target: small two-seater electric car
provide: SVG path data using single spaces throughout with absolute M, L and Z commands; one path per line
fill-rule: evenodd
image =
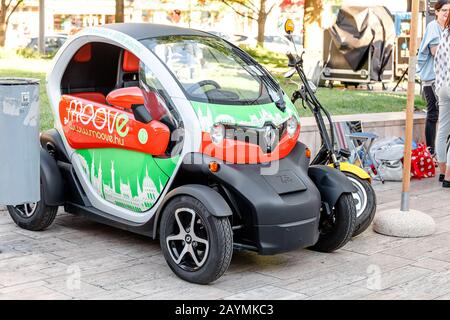
M 114 24 L 84 30 L 66 42 L 55 57 L 53 66 L 47 78 L 47 90 L 55 118 L 55 128 L 41 134 L 41 202 L 8 207 L 11 216 L 19 226 L 31 230 L 43 230 L 51 224 L 60 205 L 69 213 L 80 214 L 100 222 L 159 239 L 163 254 L 171 269 L 181 278 L 192 282 L 205 284 L 215 280 L 225 272 L 231 260 L 233 248 L 253 250 L 265 256 L 304 247 L 326 252 L 340 248 L 351 238 L 356 218 L 352 185 L 340 171 L 326 166 L 309 166 L 310 150 L 299 141 L 300 125 L 297 110 L 271 75 L 245 52 L 222 39 L 201 31 L 151 24 Z

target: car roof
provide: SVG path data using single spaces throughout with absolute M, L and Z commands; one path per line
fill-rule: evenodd
M 201 31 L 193 29 L 184 28 L 168 25 L 155 24 L 149 23 L 119 23 L 117 24 L 107 24 L 100 27 L 102 28 L 106 28 L 121 32 L 138 40 L 163 36 L 186 35 L 211 36 L 211 34 Z

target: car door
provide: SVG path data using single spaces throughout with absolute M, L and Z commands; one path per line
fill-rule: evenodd
M 59 108 L 59 114 L 64 134 L 71 148 L 75 150 L 76 163 L 80 164 L 82 174 L 96 195 L 104 199 L 109 205 L 124 208 L 137 213 L 147 211 L 154 206 L 167 183 L 170 175 L 165 172 L 171 172 L 175 166 L 166 154 L 170 139 L 170 130 L 167 125 L 156 119 L 146 118 L 133 111 L 138 107 L 143 110 L 145 102 L 143 91 L 137 87 L 123 87 L 111 91 L 106 98 L 100 92 L 84 91 L 80 88 L 73 92 L 62 95 Z M 79 49 L 80 58 L 75 55 L 74 60 L 83 63 L 92 63 L 91 71 L 103 72 L 94 68 L 104 64 L 99 64 L 95 55 L 100 54 L 103 60 L 106 56 L 94 46 Z M 122 64 L 121 68 L 130 71 L 139 71 L 139 62 L 129 60 Z M 108 210 L 102 206 L 103 211 Z

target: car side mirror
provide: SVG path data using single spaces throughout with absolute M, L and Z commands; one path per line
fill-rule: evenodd
M 142 91 L 139 87 L 129 87 L 117 89 L 109 93 L 106 98 L 107 103 L 115 107 L 123 108 L 128 109 L 132 109 L 133 105 L 144 105 L 144 97 Z
M 128 87 L 124 88 L 120 88 L 110 92 L 106 98 L 107 103 L 115 107 L 128 109 L 132 110 L 133 113 L 136 120 L 143 123 L 149 123 L 152 119 L 151 115 L 145 106 L 145 100 L 142 91 L 139 87 Z

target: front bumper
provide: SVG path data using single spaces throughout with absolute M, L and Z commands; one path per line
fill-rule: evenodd
M 309 159 L 305 155 L 306 146 L 299 142 L 286 158 L 266 164 L 232 164 L 222 163 L 218 172 L 212 173 L 208 168 L 208 163 L 217 159 L 197 153 L 191 154 L 190 161 L 184 161 L 182 169 L 194 174 L 200 174 L 224 187 L 227 200 L 235 213 L 233 217 L 233 225 L 235 226 L 234 237 L 235 242 L 248 248 L 252 248 L 262 255 L 269 255 L 288 251 L 298 248 L 311 246 L 317 242 L 319 234 L 319 227 L 321 200 L 319 191 L 308 176 Z

